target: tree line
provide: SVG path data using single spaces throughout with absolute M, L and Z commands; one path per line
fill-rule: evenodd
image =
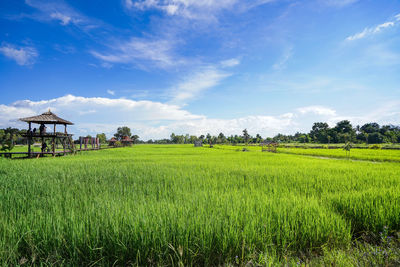
M 259 133 L 253 136 L 248 133 L 247 129 L 243 130 L 241 135 L 235 135 L 225 136 L 222 132 L 216 136 L 209 134 L 197 136 L 188 134 L 184 135 L 179 135 L 172 133 L 169 139 L 149 140 L 145 142 L 139 141 L 143 143 L 170 144 L 191 144 L 200 141 L 206 144 L 220 144 L 229 143 L 233 144 L 246 143 L 259 143 L 264 141 L 288 143 L 319 143 L 323 144 L 346 143 L 348 142 L 355 143 L 378 144 L 383 143 L 400 143 L 400 126 L 388 125 L 381 126 L 377 123 L 367 123 L 361 126 L 359 125 L 353 127 L 349 120 L 341 120 L 333 127 L 329 127 L 328 123 L 324 122 L 318 122 L 314 123 L 309 133 L 302 133 L 298 132 L 293 135 L 278 134 L 273 137 L 267 137 L 263 138 Z
M 264 141 L 288 143 L 320 143 L 324 144 L 345 143 L 349 142 L 354 143 L 379 144 L 382 143 L 400 143 L 400 126 L 390 125 L 380 125 L 377 123 L 367 123 L 361 126 L 359 125 L 353 127 L 349 120 L 342 120 L 333 127 L 329 127 L 328 123 L 324 122 L 315 122 L 308 133 L 302 133 L 298 132 L 293 135 L 278 134 L 273 137 L 263 137 L 259 134 L 253 136 L 248 133 L 247 129 L 244 129 L 241 134 L 227 136 L 221 132 L 216 136 L 209 133 L 199 136 L 186 134 L 180 135 L 173 133 L 167 138 L 155 140 L 151 139 L 146 141 L 140 140 L 138 135 L 132 135 L 131 129 L 127 126 L 119 127 L 113 137 L 119 141 L 125 136 L 130 137 L 134 143 L 165 144 L 192 144 L 196 142 L 201 142 L 205 144 L 221 144 L 228 143 L 232 144 L 251 143 L 259 143 Z M 0 149 L 4 150 L 16 144 L 26 144 L 26 139 L 21 136 L 27 131 L 9 127 L 5 129 L 0 129 Z M 100 139 L 100 143 L 107 143 L 107 139 L 105 133 L 100 133 L 95 136 Z

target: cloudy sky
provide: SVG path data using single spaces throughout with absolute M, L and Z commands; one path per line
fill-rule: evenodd
M 75 123 L 71 130 L 76 136 L 104 132 L 110 137 L 118 126 L 128 126 L 144 140 L 168 137 L 173 131 L 177 134 L 239 134 L 246 127 L 252 135 L 272 136 L 278 133 L 292 134 L 298 131 L 309 131 L 313 122 L 324 121 L 333 125 L 339 120 L 348 119 L 355 125 L 373 121 L 383 124 L 400 124 L 400 2 L 395 0 L 154 0 L 78 1 L 2 0 L 0 13 L 0 127 L 26 127 L 16 119 L 38 114 L 50 109 L 58 115 Z

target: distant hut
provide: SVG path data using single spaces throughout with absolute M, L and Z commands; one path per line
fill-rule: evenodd
M 124 136 L 121 140 L 122 145 L 125 146 L 131 146 L 133 144 L 133 140 L 128 136 Z
M 194 142 L 194 147 L 202 147 L 203 145 L 203 144 L 202 140 L 198 140 Z
M 115 146 L 115 145 L 117 141 L 118 140 L 114 137 L 112 137 L 109 141 L 109 146 Z
M 45 153 L 46 143 L 46 138 L 51 140 L 52 151 L 53 157 L 56 153 L 56 140 L 63 144 L 63 152 L 60 153 L 66 153 L 66 146 L 70 147 L 68 152 L 74 152 L 74 146 L 72 138 L 72 135 L 67 133 L 67 125 L 73 125 L 73 123 L 59 117 L 53 113 L 49 110 L 49 111 L 36 116 L 21 118 L 20 120 L 28 123 L 29 127 L 28 132 L 22 136 L 27 137 L 28 143 L 28 157 L 31 157 L 31 146 L 35 138 L 36 139 L 41 139 L 42 146 L 42 150 L 41 154 Z M 64 133 L 56 133 L 56 125 L 64 125 Z M 47 127 L 44 125 L 49 125 L 53 125 L 53 132 L 47 132 L 46 129 Z M 38 130 L 36 128 L 32 129 L 32 123 L 41 125 Z
M 264 140 L 264 141 L 260 143 L 262 153 L 263 152 L 272 152 L 276 153 L 277 152 L 277 148 L 279 145 L 278 143 L 270 141 Z

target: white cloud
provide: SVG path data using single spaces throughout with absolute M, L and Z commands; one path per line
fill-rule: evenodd
M 229 9 L 239 11 L 239 10 L 244 11 L 276 0 L 246 0 L 242 1 L 238 0 L 201 0 L 203 1 L 195 0 L 142 0 L 133 3 L 131 0 L 125 0 L 125 6 L 129 9 L 136 8 L 140 10 L 156 9 L 162 11 L 171 16 L 179 16 L 191 19 L 202 19 L 211 21 L 215 19 L 215 14 L 222 10 L 227 10 Z
M 282 55 L 277 62 L 273 65 L 273 69 L 277 70 L 281 70 L 285 68 L 286 64 L 291 57 L 292 57 L 293 53 L 293 48 L 291 47 L 287 49 L 286 49 Z
M 55 1 L 29 0 L 25 0 L 25 3 L 31 7 L 36 9 L 38 12 L 32 15 L 28 15 L 30 18 L 41 21 L 58 21 L 61 25 L 66 26 L 72 24 L 81 29 L 85 31 L 98 27 L 100 23 L 83 15 L 65 3 L 61 1 Z
M 160 122 L 175 121 L 173 122 L 203 119 L 204 116 L 192 114 L 175 105 L 149 101 L 136 101 L 128 99 L 116 99 L 97 97 L 82 97 L 70 95 L 47 100 L 35 101 L 25 100 L 17 101 L 9 105 L 0 105 L 0 128 L 5 127 L 26 127 L 25 123 L 18 121 L 19 118 L 41 114 L 49 109 L 61 117 L 76 123 L 71 128 L 72 132 L 76 134 L 85 133 L 92 130 L 93 125 L 97 125 L 98 132 L 112 133 L 119 126 L 127 125 L 131 127 L 141 125 L 143 129 L 147 127 L 153 128 L 157 128 Z M 101 125 L 107 125 L 103 129 Z
M 172 99 L 171 103 L 177 103 L 181 104 L 196 97 L 200 94 L 206 90 L 216 86 L 224 79 L 230 76 L 231 74 L 221 71 L 214 67 L 206 67 L 188 76 L 184 80 L 171 90 Z
M 114 96 L 115 95 L 115 91 L 111 90 L 107 90 L 107 93 Z
M 163 68 L 183 64 L 184 60 L 176 57 L 173 52 L 174 46 L 174 41 L 166 39 L 162 40 L 157 40 L 138 38 L 132 38 L 126 42 L 119 42 L 116 44 L 110 45 L 110 52 L 103 52 L 91 51 L 91 54 L 95 57 L 107 63 L 114 63 L 131 64 L 140 66 L 144 63 L 149 62 L 159 67 Z
M 124 2 L 126 7 L 129 9 L 131 9 L 134 5 L 132 1 L 133 0 L 125 0 L 125 2 Z
M 238 135 L 242 134 L 243 129 L 247 128 L 247 129 L 251 135 L 256 135 L 258 132 L 264 136 L 273 136 L 281 132 L 286 132 L 290 128 L 296 127 L 296 123 L 292 118 L 285 116 L 246 116 L 241 118 L 229 119 L 220 119 L 206 118 L 197 120 L 181 121 L 176 122 L 157 128 L 157 130 L 162 132 L 164 136 L 168 137 L 173 132 L 177 134 L 183 134 L 187 133 L 199 136 L 199 135 L 209 133 L 213 135 L 217 135 L 221 132 L 228 136 L 231 135 Z M 149 129 L 150 132 L 153 129 Z
M 0 105 L 0 128 L 9 127 L 16 127 L 25 128 L 27 123 L 19 122 L 18 118 L 39 114 L 50 109 L 59 116 L 75 123 L 69 130 L 76 138 L 81 135 L 94 134 L 104 132 L 110 137 L 114 134 L 118 126 L 127 126 L 131 128 L 133 133 L 138 134 L 143 140 L 152 139 L 168 138 L 172 132 L 179 134 L 190 134 L 199 135 L 209 133 L 216 135 L 221 131 L 226 135 L 240 134 L 245 127 L 251 135 L 260 134 L 265 137 L 274 135 L 278 133 L 293 134 L 298 131 L 303 132 L 309 132 L 313 122 L 320 121 L 327 121 L 332 127 L 338 120 L 349 119 L 354 125 L 375 121 L 381 124 L 393 123 L 400 124 L 399 114 L 400 102 L 390 102 L 367 113 L 362 116 L 339 114 L 333 109 L 318 105 L 299 108 L 291 112 L 273 116 L 264 114 L 253 116 L 245 116 L 231 119 L 209 118 L 205 116 L 193 114 L 175 105 L 149 101 L 135 101 L 127 99 L 115 99 L 96 97 L 82 97 L 70 95 L 47 100 L 37 101 L 23 100 L 7 105 Z
M 359 1 L 360 0 L 322 0 L 323 3 L 330 6 L 342 7 L 353 4 Z
M 48 100 L 36 101 L 25 100 L 15 102 L 10 106 L 28 108 L 37 112 L 45 111 L 49 108 L 59 111 L 66 111 L 73 116 L 77 112 L 82 109 L 87 110 L 95 110 L 98 112 L 102 110 L 106 113 L 111 109 L 115 112 L 112 116 L 107 116 L 99 118 L 99 120 L 106 119 L 109 117 L 113 120 L 119 121 L 129 119 L 134 116 L 137 121 L 158 120 L 165 120 L 169 119 L 174 120 L 200 118 L 201 116 L 193 115 L 177 106 L 169 104 L 164 104 L 159 102 L 145 101 L 136 101 L 128 99 L 114 99 L 99 97 L 93 97 L 89 98 L 70 95 Z
M 382 125 L 389 124 L 396 125 L 400 125 L 400 101 L 388 101 L 384 105 L 372 109 L 367 112 L 365 112 L 361 115 L 346 115 L 334 116 L 328 119 L 327 121 L 330 126 L 334 126 L 338 121 L 345 120 L 350 120 L 354 127 L 356 125 L 361 125 L 372 122 L 376 122 Z
M 329 108 L 322 106 L 308 106 L 306 107 L 302 107 L 297 109 L 297 111 L 301 114 L 314 113 L 312 114 L 327 116 L 336 116 L 336 111 L 330 108 Z
M 225 60 L 220 62 L 221 67 L 232 67 L 236 66 L 240 64 L 240 60 L 235 58 L 233 58 L 231 59 Z
M 71 22 L 72 18 L 70 16 L 63 14 L 59 12 L 53 12 L 55 13 L 51 13 L 50 16 L 51 18 L 60 20 L 60 23 L 63 25 L 67 25 Z
M 84 115 L 94 113 L 96 113 L 96 110 L 92 109 L 93 110 L 86 110 L 78 111 L 79 115 Z
M 35 48 L 27 46 L 18 48 L 12 45 L 8 44 L 5 44 L 0 47 L 0 51 L 3 55 L 16 61 L 17 64 L 23 66 L 30 65 L 34 64 L 39 54 Z
M 393 21 L 388 21 L 386 22 L 371 28 L 365 28 L 363 31 L 347 37 L 346 40 L 349 41 L 353 41 L 364 38 L 368 36 L 376 34 L 387 28 L 394 27 L 400 20 L 398 16 L 400 15 L 400 14 L 395 17 L 397 19 Z
M 30 116 L 32 113 L 32 109 L 31 109 L 27 107 L 23 107 L 11 105 L 6 105 L 0 104 L 0 124 L 1 128 L 13 126 L 17 125 L 21 126 L 21 124 L 17 122 L 18 118 Z
M 230 7 L 237 2 L 234 0 L 206 0 L 202 1 L 192 0 L 144 0 L 133 3 L 135 7 L 142 10 L 151 9 L 158 9 L 162 10 L 166 12 L 170 15 L 178 14 L 184 16 L 193 18 L 196 16 L 191 12 L 194 10 L 200 10 L 204 9 L 213 10 L 221 9 Z

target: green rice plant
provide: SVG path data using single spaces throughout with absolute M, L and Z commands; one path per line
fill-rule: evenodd
M 188 145 L 139 145 L 135 147 L 83 152 L 75 156 L 21 160 L 0 159 L 0 261 L 3 265 L 34 264 L 85 265 L 207 265 L 259 263 L 263 264 L 289 262 L 307 255 L 321 255 L 336 251 L 347 251 L 356 232 L 369 232 L 379 233 L 387 225 L 389 232 L 400 231 L 398 176 L 400 169 L 399 163 L 331 160 L 284 153 L 261 153 L 259 147 L 248 147 L 249 153 L 237 153 L 237 147 L 216 145 L 213 149 Z
M 279 148 L 277 152 L 283 153 L 314 156 L 321 157 L 344 158 L 348 158 L 356 160 L 382 161 L 400 162 L 400 150 L 387 150 L 365 149 L 361 149 L 351 148 L 351 155 L 347 155 L 340 149 L 314 149 L 292 148 Z
M 378 233 L 383 231 L 387 227 L 391 232 L 400 229 L 400 194 L 398 193 L 399 187 L 395 188 L 375 190 L 377 189 L 371 189 L 364 191 L 339 194 L 332 196 L 331 200 L 333 204 L 334 209 L 344 217 L 348 219 L 351 223 L 353 231 L 358 234 L 365 232 Z

